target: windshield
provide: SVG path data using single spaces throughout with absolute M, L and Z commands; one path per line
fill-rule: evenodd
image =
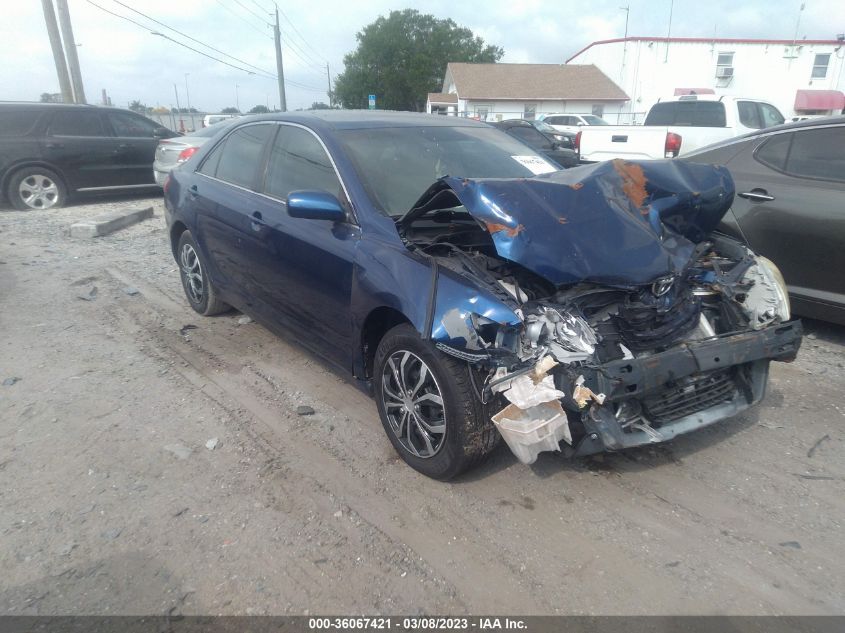
M 471 127 L 438 127 L 409 127 L 345 130 L 338 133 L 346 151 L 373 202 L 381 212 L 391 216 L 403 216 L 438 178 L 447 175 L 463 178 L 522 178 L 558 170 L 552 164 L 519 141 L 496 129 Z
M 534 121 L 533 126 L 542 132 L 546 133 L 559 134 L 559 132 L 549 124 L 542 121 Z
M 597 116 L 591 115 L 583 115 L 582 117 L 585 122 L 589 125 L 608 125 L 608 123 L 603 119 Z

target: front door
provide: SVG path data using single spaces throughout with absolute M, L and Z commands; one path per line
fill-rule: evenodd
M 152 167 L 159 139 L 154 135 L 160 127 L 152 121 L 141 116 L 128 112 L 108 111 L 106 115 L 114 134 L 116 141 L 115 161 L 117 169 L 117 178 L 113 185 L 128 186 L 154 184 L 154 179 Z
M 251 209 L 255 250 L 254 267 L 249 273 L 253 284 L 262 289 L 262 296 L 275 312 L 285 316 L 285 320 L 293 323 L 302 343 L 345 368 L 351 367 L 352 327 L 350 310 L 354 251 L 360 236 L 359 227 L 352 221 L 351 210 L 341 183 L 325 149 L 314 133 L 299 126 L 282 124 L 269 152 L 266 176 L 262 189 L 264 194 Z M 335 195 L 350 212 L 348 222 L 333 222 L 289 217 L 284 203 L 289 193 L 296 190 L 322 190 Z

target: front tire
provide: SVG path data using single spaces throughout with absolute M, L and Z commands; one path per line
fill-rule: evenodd
M 482 461 L 498 443 L 499 435 L 490 419 L 490 407 L 481 404 L 475 394 L 469 374 L 472 370 L 467 364 L 441 353 L 428 341 L 424 341 L 410 324 L 402 324 L 391 329 L 382 339 L 376 352 L 374 367 L 374 382 L 376 403 L 383 426 L 393 446 L 405 462 L 419 472 L 434 479 L 449 480 Z
M 40 167 L 27 167 L 15 172 L 8 183 L 7 196 L 12 205 L 17 209 L 22 211 L 43 210 L 62 207 L 66 203 L 67 193 L 64 184 L 60 177 L 52 170 Z
M 208 276 L 206 263 L 200 257 L 199 250 L 190 232 L 185 230 L 180 237 L 177 248 L 177 257 L 183 289 L 190 305 L 198 313 L 205 316 L 210 316 L 224 312 L 230 309 L 229 305 L 219 299 L 217 292 Z

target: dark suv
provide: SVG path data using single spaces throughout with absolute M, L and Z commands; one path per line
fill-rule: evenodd
M 131 111 L 114 108 L 65 104 L 0 103 L 0 190 L 16 208 L 23 210 L 61 207 L 71 193 L 116 191 L 155 187 L 151 169 L 158 140 L 178 135 L 151 120 Z

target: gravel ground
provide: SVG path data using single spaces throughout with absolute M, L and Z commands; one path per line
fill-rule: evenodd
M 416 474 L 398 459 L 384 435 L 372 401 L 296 344 L 278 338 L 235 312 L 204 319 L 188 309 L 166 238 L 160 198 L 133 197 L 82 204 L 48 212 L 0 211 L 0 535 L 0 610 L 7 614 L 312 614 L 326 613 L 701 614 L 841 614 L 845 609 L 845 552 L 844 328 L 811 321 L 797 362 L 773 365 L 768 395 L 757 409 L 666 445 L 572 462 L 547 452 L 531 467 L 520 465 L 504 446 L 483 467 L 450 484 L 433 482 Z M 157 217 L 104 238 L 73 241 L 66 236 L 70 223 L 114 209 L 155 204 Z M 313 407 L 314 415 L 297 415 L 298 406 Z

